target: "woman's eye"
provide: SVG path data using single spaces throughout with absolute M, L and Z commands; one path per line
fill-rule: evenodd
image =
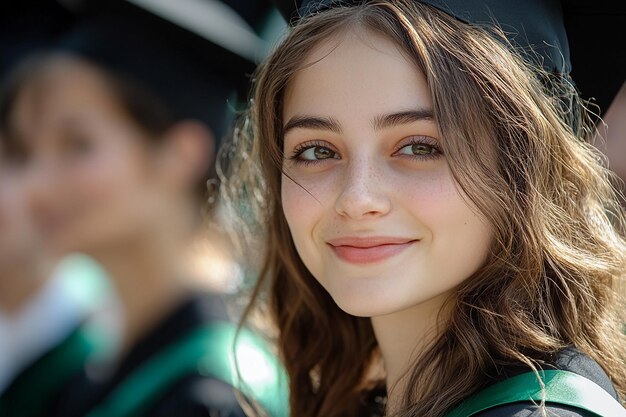
M 400 154 L 414 156 L 431 156 L 439 152 L 435 146 L 424 143 L 413 143 L 405 146 L 400 149 L 397 153 Z
M 338 159 L 337 153 L 326 147 L 320 146 L 315 146 L 309 148 L 305 150 L 299 155 L 299 159 L 310 161 L 329 159 Z

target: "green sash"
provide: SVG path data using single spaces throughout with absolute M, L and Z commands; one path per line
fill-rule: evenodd
M 545 386 L 545 396 L 542 392 L 535 373 L 529 372 L 516 376 L 490 386 L 469 398 L 445 417 L 468 417 L 485 410 L 502 405 L 511 403 L 532 401 L 538 403 L 545 399 L 546 404 L 558 404 L 570 406 L 586 411 L 595 417 L 626 417 L 626 409 L 606 391 L 594 382 L 582 376 L 571 372 L 559 370 L 548 370 L 538 372 Z
M 249 330 L 242 329 L 236 338 L 237 329 L 234 324 L 227 322 L 215 322 L 192 332 L 172 346 L 156 355 L 115 388 L 113 392 L 99 405 L 89 413 L 87 417 L 138 417 L 144 415 L 161 397 L 170 388 L 182 377 L 196 372 L 213 377 L 229 384 L 238 389 L 249 398 L 253 399 L 272 417 L 288 417 L 288 408 L 287 379 L 277 359 L 269 351 L 262 340 Z M 238 371 L 235 363 L 235 354 L 237 359 Z
M 20 374 L 0 397 L 0 417 L 11 417 L 15 416 L 26 417 L 42 416 L 46 414 L 47 407 L 50 407 L 50 402 L 54 400 L 70 377 L 84 366 L 88 359 L 96 350 L 96 342 L 80 327 L 72 333 L 66 340 L 46 354 L 34 364 Z

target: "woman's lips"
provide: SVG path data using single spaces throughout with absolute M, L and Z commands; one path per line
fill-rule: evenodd
M 403 251 L 418 240 L 412 239 L 393 237 L 372 237 L 368 238 L 356 237 L 348 237 L 344 238 L 334 239 L 327 242 L 337 257 L 347 262 L 358 264 L 365 264 L 378 262 L 387 259 L 396 255 Z

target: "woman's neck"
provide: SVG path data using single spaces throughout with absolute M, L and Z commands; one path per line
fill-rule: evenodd
M 102 265 L 109 275 L 113 283 L 122 308 L 123 320 L 123 331 L 120 350 L 125 352 L 147 333 L 182 301 L 188 291 L 182 279 L 181 260 L 187 245 L 185 239 L 170 235 L 168 237 L 142 236 L 134 241 L 117 244 L 112 248 L 93 255 Z
M 438 320 L 443 316 L 439 314 L 444 305 L 449 293 L 445 293 L 410 308 L 382 316 L 376 316 L 371 319 L 375 335 L 383 357 L 387 378 L 388 400 L 387 405 L 389 412 L 397 411 L 402 403 L 403 396 L 406 391 L 408 379 L 412 365 L 436 338 L 440 331 L 437 327 Z

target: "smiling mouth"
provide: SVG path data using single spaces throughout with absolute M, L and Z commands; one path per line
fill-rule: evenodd
M 369 264 L 383 261 L 399 254 L 412 245 L 420 240 L 412 239 L 388 237 L 373 237 L 371 238 L 342 238 L 329 241 L 327 243 L 337 257 L 346 262 L 356 264 Z

